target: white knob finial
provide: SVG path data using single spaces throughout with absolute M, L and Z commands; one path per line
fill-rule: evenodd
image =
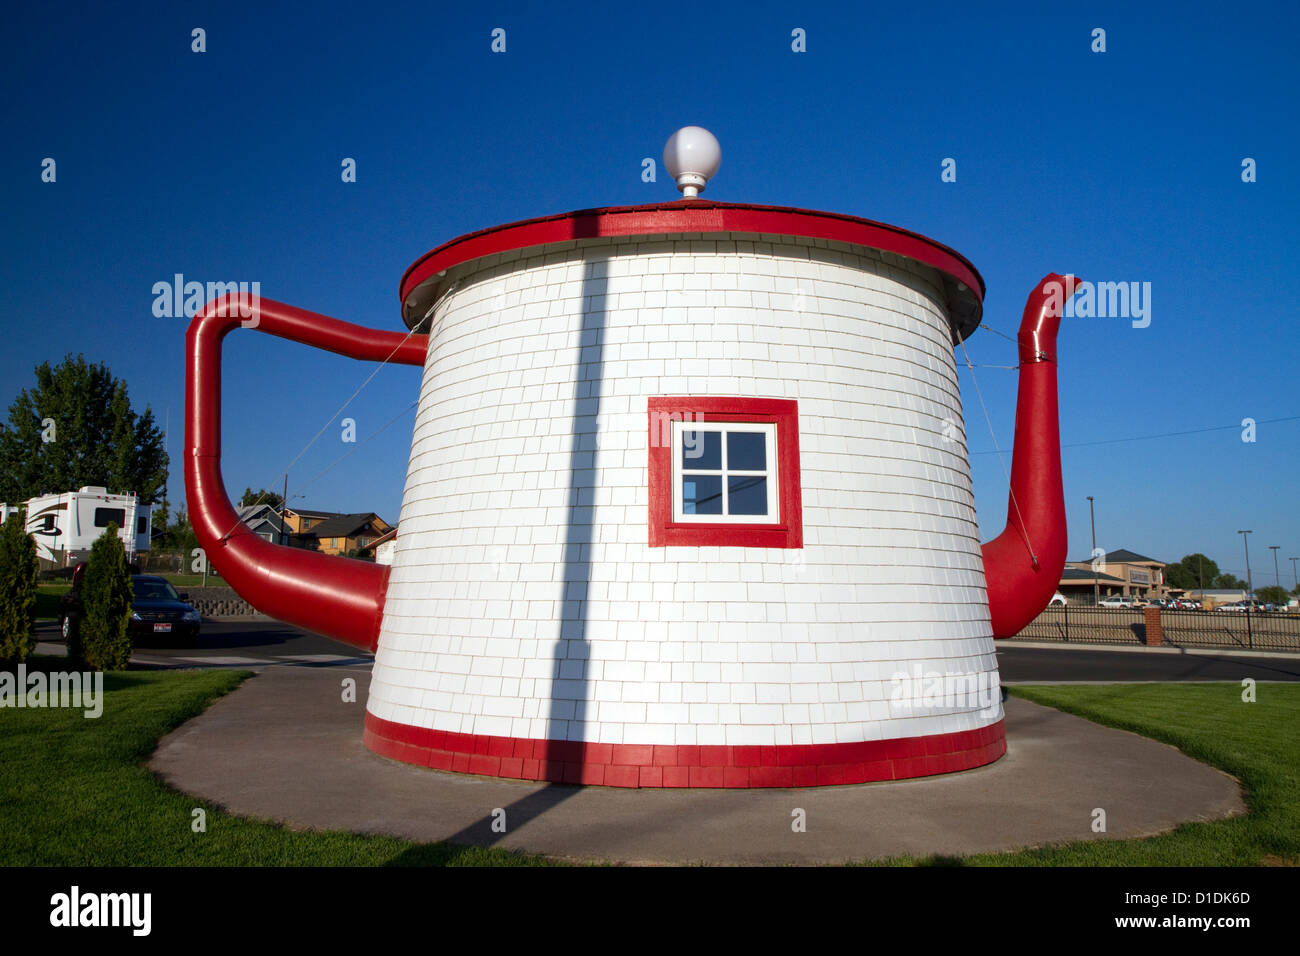
M 674 179 L 684 198 L 696 198 L 704 189 L 707 183 L 717 172 L 721 163 L 721 148 L 719 142 L 709 131 L 697 126 L 686 126 L 675 132 L 668 140 L 664 148 L 663 159 L 665 168 Z

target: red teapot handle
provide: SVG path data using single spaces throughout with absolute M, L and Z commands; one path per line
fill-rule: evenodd
M 370 329 L 269 300 L 235 294 L 212 300 L 193 320 L 187 334 L 185 477 L 190 520 L 207 557 L 230 585 L 255 608 L 275 618 L 370 651 L 376 649 L 390 567 L 274 544 L 257 536 L 239 519 L 221 479 L 221 348 L 226 333 L 241 326 L 354 358 L 423 366 L 428 336 Z

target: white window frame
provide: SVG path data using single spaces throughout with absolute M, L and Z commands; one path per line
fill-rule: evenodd
M 771 525 L 780 525 L 779 500 L 780 477 L 775 422 L 675 421 L 671 422 L 672 458 L 672 519 L 674 523 Z M 688 467 L 683 459 L 681 434 L 686 430 L 717 432 L 747 432 L 764 434 L 766 438 L 766 469 L 760 471 L 748 470 L 731 470 L 727 468 L 727 440 L 721 440 L 721 469 L 705 469 Z M 682 478 L 688 474 L 717 475 L 722 477 L 723 514 L 685 514 L 683 508 Z M 767 481 L 767 515 L 732 515 L 727 513 L 729 505 L 729 477 L 765 477 Z

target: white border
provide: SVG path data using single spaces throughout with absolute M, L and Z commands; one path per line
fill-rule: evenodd
M 671 444 L 672 523 L 779 525 L 779 464 L 776 454 L 776 422 L 683 421 L 673 420 L 671 424 Z M 721 441 L 721 469 L 683 469 L 681 433 L 685 430 L 721 432 L 751 432 L 765 434 L 767 468 L 761 471 L 745 470 L 728 470 L 727 465 L 727 441 Z M 684 472 L 722 476 L 723 514 L 683 514 L 681 482 Z M 725 513 L 728 506 L 728 483 L 726 479 L 732 476 L 764 476 L 767 480 L 767 515 L 731 515 Z

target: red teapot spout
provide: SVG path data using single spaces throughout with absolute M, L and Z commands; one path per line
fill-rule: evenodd
M 369 329 L 268 300 L 227 297 L 210 302 L 193 320 L 187 334 L 186 424 L 185 473 L 189 514 L 197 537 L 207 557 L 225 580 L 255 608 L 273 617 L 372 652 L 377 644 L 390 567 L 273 544 L 257 536 L 241 521 L 229 499 L 221 477 L 221 346 L 227 332 L 242 326 L 359 359 L 423 365 L 427 336 Z
M 1018 633 L 1047 606 L 1059 583 L 1067 555 L 1067 535 L 1061 467 L 1056 362 L 1056 341 L 1064 306 L 1080 285 L 1077 277 L 1048 274 L 1028 297 L 1018 335 L 1019 382 L 1006 530 L 982 546 L 993 636 L 1011 637 Z

